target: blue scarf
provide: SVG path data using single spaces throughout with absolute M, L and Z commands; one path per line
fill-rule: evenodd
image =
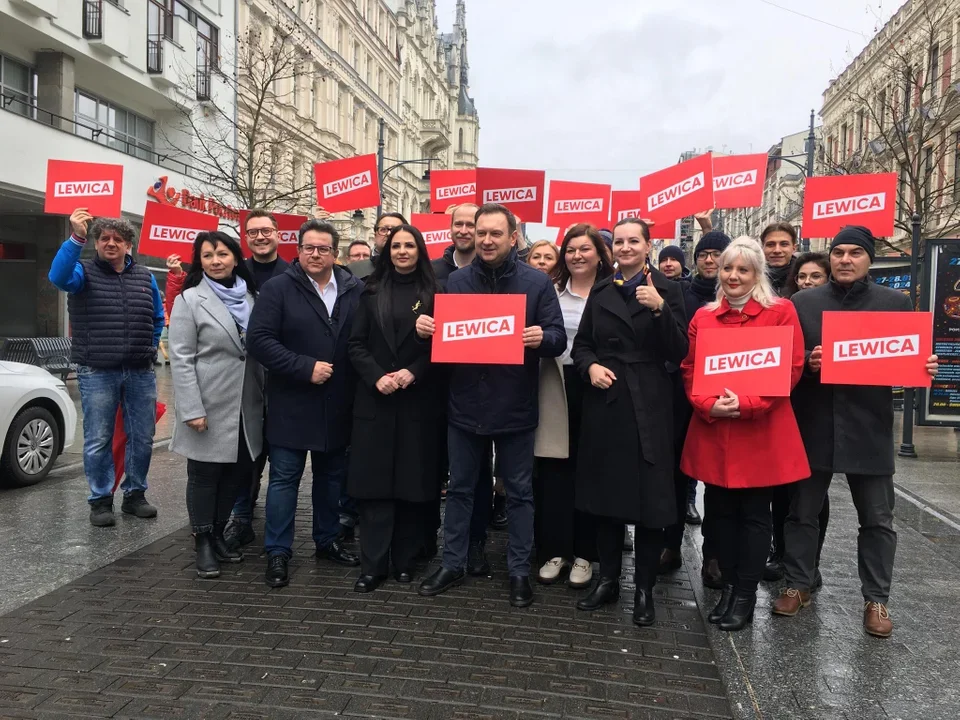
M 216 281 L 212 280 L 204 273 L 203 279 L 223 303 L 226 308 L 242 331 L 246 332 L 252 307 L 247 300 L 247 285 L 241 277 L 236 276 L 233 287 L 227 287 Z
M 614 275 L 613 282 L 624 298 L 628 300 L 635 295 L 638 287 L 642 284 L 646 284 L 646 280 L 651 270 L 651 266 L 648 261 L 641 270 L 628 280 L 625 280 L 619 268 Z

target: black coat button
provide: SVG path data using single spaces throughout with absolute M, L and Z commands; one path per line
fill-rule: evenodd
M 240 356 L 239 359 L 241 362 L 245 361 L 245 356 Z

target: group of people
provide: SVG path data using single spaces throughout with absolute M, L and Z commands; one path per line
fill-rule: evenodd
M 772 612 L 795 616 L 822 581 L 817 568 L 826 525 L 827 491 L 834 472 L 846 474 L 860 522 L 858 552 L 866 632 L 886 638 L 892 631 L 888 601 L 896 542 L 893 526 L 893 413 L 891 388 L 821 384 L 821 317 L 824 310 L 913 310 L 906 296 L 870 282 L 875 240 L 866 228 L 846 227 L 832 240 L 829 255 L 797 254 L 797 233 L 788 223 L 771 224 L 759 238 L 730 239 L 698 215 L 704 232 L 694 251 L 696 274 L 687 271 L 684 254 L 668 246 L 653 265 L 649 226 L 639 218 L 622 219 L 610 232 L 582 224 L 568 228 L 560 245 L 536 243 L 520 258 L 518 219 L 503 205 L 462 205 L 450 210 L 452 245 L 431 263 L 422 233 L 395 212 L 377 219 L 373 252 L 339 265 L 340 238 L 335 226 L 319 218 L 306 221 L 298 233 L 298 257 L 288 264 L 277 256 L 277 225 L 270 211 L 251 211 L 242 230 L 253 256 L 245 261 L 239 242 L 222 232 L 198 233 L 187 272 L 169 258 L 170 348 L 177 417 L 171 448 L 187 458 L 187 503 L 200 578 L 218 577 L 221 563 L 242 562 L 242 548 L 255 540 L 250 513 L 269 456 L 265 512 L 266 584 L 288 585 L 298 493 L 309 452 L 312 470 L 312 534 L 317 558 L 360 568 L 354 590 L 371 593 L 389 577 L 410 584 L 418 562 L 437 553 L 441 498 L 445 496 L 441 566 L 418 586 L 421 596 L 442 594 L 472 575 L 489 575 L 485 544 L 495 477 L 506 513 L 510 604 L 524 608 L 535 600 L 530 575 L 546 585 L 562 580 L 589 591 L 576 602 L 581 611 L 596 611 L 620 598 L 625 526 L 633 525 L 636 565 L 633 619 L 639 627 L 654 624 L 656 577 L 679 568 L 684 522 L 697 522 L 696 482 L 704 482 L 704 584 L 722 591 L 709 619 L 724 630 L 739 630 L 751 621 L 761 578 L 782 574 L 786 584 Z M 84 460 L 94 525 L 112 524 L 112 413 L 122 406 L 128 438 L 124 510 L 142 517 L 157 513 L 145 500 L 146 478 L 153 419 L 145 420 L 152 363 L 164 315 L 155 281 L 132 257 L 132 233 L 122 221 L 96 220 L 80 208 L 71 217 L 73 232 L 55 258 L 49 279 L 68 293 L 84 411 Z M 698 336 L 703 329 L 737 329 L 779 325 L 793 329 L 792 397 L 693 394 Z M 521 365 L 432 364 L 435 298 L 441 293 L 522 295 L 526 301 Z M 340 518 L 345 509 L 359 517 L 359 557 L 348 548 Z M 78 260 L 87 236 L 97 244 L 94 260 Z M 937 373 L 937 357 L 930 357 L 926 371 Z

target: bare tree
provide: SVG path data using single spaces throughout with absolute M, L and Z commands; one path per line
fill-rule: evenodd
M 912 214 L 919 213 L 923 239 L 953 236 L 960 230 L 960 178 L 948 170 L 956 155 L 960 134 L 960 93 L 950 81 L 953 58 L 954 20 L 960 12 L 960 0 L 911 0 L 881 31 L 875 47 L 868 47 L 854 62 L 839 81 L 841 124 L 824 130 L 830 139 L 821 151 L 822 166 L 828 174 L 898 172 L 896 229 L 904 233 L 909 244 Z M 902 242 L 881 241 L 891 249 L 902 250 Z

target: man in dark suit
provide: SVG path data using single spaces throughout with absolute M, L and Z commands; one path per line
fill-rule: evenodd
M 407 221 L 401 213 L 391 212 L 378 217 L 374 230 L 374 247 L 369 259 L 350 262 L 350 270 L 357 278 L 364 280 L 373 274 L 376 259 L 383 250 L 390 232 L 393 228 L 403 224 L 407 224 Z

